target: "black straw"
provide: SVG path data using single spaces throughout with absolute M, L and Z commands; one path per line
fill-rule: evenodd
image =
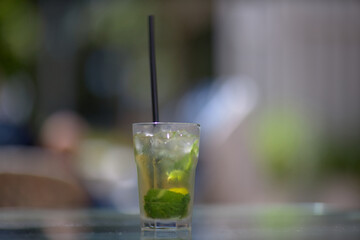
M 158 100 L 157 91 L 156 67 L 155 54 L 154 33 L 154 16 L 150 14 L 149 19 L 149 44 L 150 64 L 151 85 L 152 102 L 153 122 L 159 122 Z

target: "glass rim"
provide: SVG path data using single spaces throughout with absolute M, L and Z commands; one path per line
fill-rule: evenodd
M 162 126 L 166 125 L 170 125 L 187 126 L 192 126 L 196 127 L 194 126 L 200 127 L 200 124 L 196 123 L 184 122 L 141 122 L 137 123 L 134 123 L 131 125 L 135 126 L 139 126 L 156 125 L 162 125 Z

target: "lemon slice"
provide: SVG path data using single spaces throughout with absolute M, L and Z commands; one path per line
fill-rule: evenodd
M 187 189 L 185 188 L 171 188 L 168 190 L 174 192 L 179 193 L 185 195 L 189 193 Z

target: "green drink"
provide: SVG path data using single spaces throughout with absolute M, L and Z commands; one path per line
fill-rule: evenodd
M 133 124 L 133 134 L 135 158 L 138 174 L 138 179 L 141 225 L 142 229 L 190 229 L 193 203 L 195 174 L 199 151 L 199 136 L 200 128 L 198 124 L 184 123 L 160 123 L 137 123 Z

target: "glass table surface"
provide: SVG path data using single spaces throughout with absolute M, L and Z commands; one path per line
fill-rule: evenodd
M 138 214 L 126 214 L 111 210 L 36 210 L 4 209 L 0 210 L 0 239 L 47 239 L 51 240 L 66 239 L 72 240 L 91 239 L 124 239 L 128 240 L 137 239 L 145 240 L 150 239 L 215 239 L 219 240 L 236 239 L 314 239 L 360 239 L 360 211 L 341 211 L 332 209 L 321 203 L 313 204 L 254 206 L 230 205 L 200 205 L 194 207 L 193 221 L 191 233 L 187 232 L 166 232 L 162 231 L 150 232 L 141 232 Z

